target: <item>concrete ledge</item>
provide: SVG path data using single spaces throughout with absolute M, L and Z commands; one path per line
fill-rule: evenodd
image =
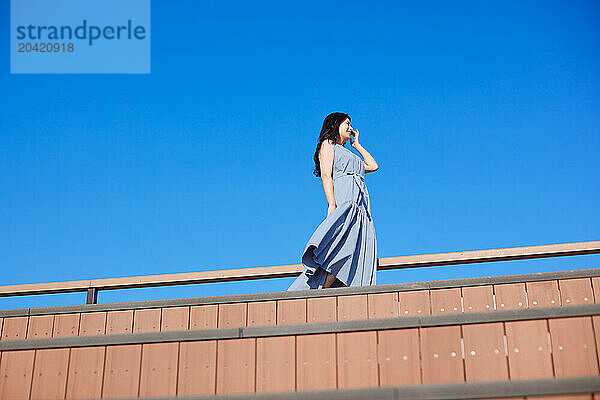
M 0 341 L 0 351 L 64 348 L 86 347 L 114 345 L 175 342 L 194 341 L 212 340 L 219 339 L 233 339 L 241 337 L 241 328 L 220 328 L 218 329 L 190 330 L 184 331 L 156 332 L 131 334 L 99 335 L 68 337 L 38 339 L 10 340 Z
M 529 309 L 523 309 L 477 312 L 429 315 L 378 319 L 328 322 L 267 326 L 243 327 L 242 332 L 243 337 L 264 337 L 328 333 L 336 333 L 360 331 L 383 330 L 468 324 L 525 320 L 570 317 L 600 315 L 600 304 L 544 307 Z
M 255 294 L 218 296 L 178 299 L 96 304 L 34 308 L 15 310 L 0 310 L 0 317 L 20 315 L 39 315 L 92 312 L 97 311 L 110 311 L 201 305 L 291 299 L 336 296 L 358 294 L 371 294 L 395 291 L 404 291 L 449 288 L 468 286 L 474 286 L 521 282 L 528 282 L 574 278 L 583 278 L 600 276 L 600 268 L 585 269 L 499 276 L 430 281 L 355 287 L 283 292 L 275 292 Z
M 430 384 L 390 387 L 319 391 L 271 393 L 257 393 L 233 395 L 220 395 L 184 397 L 152 397 L 152 400 L 273 400 L 277 399 L 286 400 L 311 400 L 315 399 L 334 400 L 361 400 L 365 399 L 374 400 L 444 400 L 481 399 L 515 397 L 570 394 L 589 394 L 600 391 L 600 377 L 558 378 L 512 381 L 436 384 Z
M 28 308 L 24 308 L 22 309 L 2 310 L 0 310 L 0 317 L 11 317 L 26 316 L 30 315 L 30 310 L 32 310 Z
M 300 335 L 324 333 L 336 333 L 426 327 L 525 320 L 600 315 L 600 304 L 588 304 L 582 305 L 560 306 L 526 309 L 430 315 L 378 319 L 313 323 L 252 327 L 206 329 L 147 333 L 85 336 L 39 339 L 10 340 L 0 341 L 0 351 L 38 349 L 151 343 L 195 341 L 222 339 L 249 338 Z

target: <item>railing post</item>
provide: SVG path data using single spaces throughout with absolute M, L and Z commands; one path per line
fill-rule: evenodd
M 87 293 L 87 299 L 86 304 L 97 304 L 97 299 L 98 289 L 96 288 L 88 288 Z

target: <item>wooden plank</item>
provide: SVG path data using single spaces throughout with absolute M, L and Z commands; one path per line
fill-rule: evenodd
M 247 338 L 243 339 L 220 340 L 217 344 L 217 385 L 216 390 L 217 394 L 244 393 L 251 393 L 255 391 L 255 357 L 256 343 L 254 338 Z
M 82 313 L 80 319 L 79 336 L 100 335 L 105 334 L 106 322 L 106 312 L 93 312 L 89 313 Z
M 133 333 L 133 328 L 134 310 L 122 310 L 120 311 L 112 311 L 107 313 L 107 317 L 106 330 L 107 334 L 112 334 Z
M 462 312 L 461 299 L 461 288 L 448 288 L 442 289 L 430 290 L 431 308 L 432 314 L 451 313 L 458 313 Z
M 600 303 L 600 277 L 592 277 L 591 279 L 594 298 L 594 303 Z
M 493 323 L 467 324 L 462 325 L 464 345 L 466 381 L 470 382 L 504 380 L 508 380 L 508 373 L 507 358 L 504 343 L 504 328 L 501 322 Z
M 179 343 L 175 342 L 169 343 L 155 343 L 143 344 L 142 351 L 141 373 L 140 386 L 140 397 L 151 397 L 161 396 L 168 397 L 176 395 L 177 383 L 177 371 Z
M 339 389 L 366 387 L 377 387 L 379 383 L 378 372 L 377 347 L 377 331 L 369 331 L 365 332 L 337 333 L 337 357 L 338 385 Z
M 66 348 L 61 348 L 57 349 L 44 349 L 36 350 L 32 385 L 31 392 L 31 400 L 52 399 L 63 399 L 65 396 L 69 354 L 70 349 Z
M 189 307 L 183 306 L 185 307 L 171 307 L 163 308 L 162 312 L 161 331 L 172 331 L 189 330 Z
M 497 249 L 466 251 L 420 255 L 379 258 L 378 270 L 449 265 L 456 265 L 472 263 L 499 261 L 532 259 L 584 254 L 596 254 L 600 253 L 600 241 L 570 243 Z
M 277 324 L 279 325 L 288 324 L 307 323 L 307 304 L 306 299 L 291 299 L 289 300 L 277 300 Z
M 553 371 L 548 340 L 547 320 L 532 320 L 530 321 L 519 321 L 505 322 L 505 328 L 508 350 L 509 374 L 511 380 L 526 379 L 549 378 L 553 377 Z
M 494 309 L 493 289 L 492 285 L 484 285 L 480 286 L 462 287 L 463 307 L 465 312 L 489 311 L 493 311 Z
M 215 394 L 216 374 L 216 353 L 217 343 L 214 339 L 210 341 L 188 342 L 180 342 L 180 355 L 177 396 L 211 395 Z
M 134 333 L 152 332 L 156 332 L 160 331 L 161 321 L 161 308 L 155 308 L 153 309 L 138 309 L 134 311 L 134 320 L 133 325 Z
M 592 395 L 588 394 L 577 394 L 575 395 L 567 395 L 545 396 L 531 396 L 526 399 L 537 400 L 590 400 L 592 399 Z M 505 399 L 508 400 L 514 400 L 514 398 L 510 399 Z
M 368 314 L 368 319 L 381 318 L 394 318 L 399 316 L 398 292 L 394 292 L 390 293 L 367 294 Z
M 1 318 L 0 319 L 0 341 L 2 338 L 3 324 L 3 320 L 5 319 Z
M 296 348 L 294 336 L 283 336 L 279 337 L 258 338 L 256 343 L 257 349 L 256 392 L 272 392 L 283 391 L 294 392 L 296 387 L 295 376 L 296 363 L 295 356 Z
M 142 344 L 136 344 L 134 345 L 127 345 L 107 346 L 104 378 L 103 387 L 103 398 L 138 397 L 138 393 L 140 377 L 140 369 Z
M 556 377 L 568 377 L 598 375 L 599 371 L 594 334 L 591 317 L 570 317 L 548 319 L 552 346 L 552 355 L 555 373 Z
M 276 301 L 261 301 L 259 302 L 252 302 L 248 303 L 248 326 L 260 326 L 275 325 L 277 316 L 276 309 Z
M 592 399 L 592 395 L 588 394 L 582 394 L 568 395 L 564 394 L 566 395 L 544 396 L 531 396 L 526 399 L 537 400 L 590 400 Z M 508 400 L 514 400 L 514 398 L 512 399 L 505 399 Z
M 428 315 L 431 314 L 430 297 L 429 290 L 418 290 L 416 291 L 405 291 L 399 292 L 399 302 L 400 316 Z
M 527 308 L 527 302 L 525 284 L 523 283 L 513 283 L 509 284 L 498 284 L 494 286 L 496 309 L 499 310 L 506 310 Z
M 19 351 L 6 351 L 2 352 L 2 356 L 0 362 L 0 399 L 7 400 L 18 400 L 29 399 L 32 379 L 35 350 L 21 350 Z
M 563 279 L 558 281 L 562 306 L 563 305 L 586 304 L 590 304 L 594 302 L 593 299 L 594 299 L 592 290 L 591 279 L 589 278 L 577 278 L 575 279 Z
M 35 339 L 48 338 L 52 337 L 53 328 L 54 320 L 54 315 L 37 315 L 35 316 L 30 316 L 29 319 L 27 333 L 27 339 Z
M 190 310 L 190 329 L 210 329 L 217 328 L 218 305 L 203 305 L 201 306 L 192 306 Z
M 455 383 L 464 381 L 463 358 L 462 360 L 460 326 L 441 326 L 439 327 L 432 327 L 420 328 L 421 345 L 422 369 L 423 383 Z
M 316 298 L 307 298 L 307 322 L 329 322 L 337 320 L 337 297 L 318 297 Z
M 378 336 L 380 356 L 380 382 L 381 386 L 393 386 L 421 384 L 421 370 L 419 348 L 419 335 L 418 328 L 411 328 L 409 329 L 387 330 L 378 332 Z
M 246 326 L 247 316 L 247 303 L 233 303 L 229 304 L 218 304 L 218 328 L 235 327 L 242 327 Z
M 2 340 L 9 340 L 26 339 L 28 320 L 28 316 L 24 316 L 20 317 L 12 317 L 4 318 L 4 324 L 2 336 Z
M 337 301 L 337 317 L 338 321 L 349 320 L 358 320 L 367 319 L 368 315 L 367 299 L 367 295 L 345 295 L 343 296 L 338 296 Z
M 48 283 L 28 284 L 14 285 L 0 286 L 0 297 L 21 295 L 19 296 L 28 295 L 62 293 L 82 291 L 86 291 L 89 287 L 89 280 L 82 281 L 77 281 L 55 282 Z
M 528 299 L 528 307 L 531 308 L 537 307 L 560 306 L 560 299 L 559 295 L 558 284 L 556 280 L 552 280 L 550 281 L 526 282 L 526 287 Z
M 103 345 L 96 347 L 88 347 L 72 348 L 70 356 L 69 365 L 66 394 L 66 399 L 100 399 L 102 392 L 102 383 L 104 372 L 104 362 L 106 349 Z
M 592 316 L 592 321 L 594 330 L 595 340 L 596 344 L 600 345 L 600 316 Z M 600 363 L 600 351 L 597 351 L 598 362 Z
M 288 265 L 234 269 L 170 274 L 153 275 L 130 277 L 117 278 L 95 279 L 90 282 L 90 287 L 117 289 L 151 287 L 160 286 L 223 282 L 241 281 L 253 279 L 261 279 L 290 277 L 297 276 L 304 268 L 302 264 Z M 2 293 L 2 287 L 0 287 L 0 296 Z
M 72 314 L 58 314 L 54 316 L 53 337 L 67 337 L 78 336 L 79 332 L 80 318 L 80 313 L 74 313 Z
M 337 373 L 336 368 L 336 338 L 334 333 L 329 334 L 303 335 L 296 337 L 297 349 L 297 360 L 296 364 L 297 382 L 297 391 L 337 389 L 336 377 Z

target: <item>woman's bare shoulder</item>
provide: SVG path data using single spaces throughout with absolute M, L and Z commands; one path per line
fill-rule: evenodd
M 322 144 L 322 148 L 325 147 L 329 148 L 333 148 L 334 144 L 333 140 L 331 139 L 325 139 Z
M 333 141 L 329 140 L 331 139 L 326 139 L 321 143 L 321 147 L 319 153 L 319 159 L 327 160 L 328 159 L 332 160 L 333 159 L 334 151 L 334 146 Z

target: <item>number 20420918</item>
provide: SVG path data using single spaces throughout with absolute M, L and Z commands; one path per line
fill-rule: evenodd
M 26 43 L 18 43 L 18 52 L 37 52 L 41 53 L 64 52 L 74 52 L 74 43 L 35 43 L 33 44 L 28 42 Z

